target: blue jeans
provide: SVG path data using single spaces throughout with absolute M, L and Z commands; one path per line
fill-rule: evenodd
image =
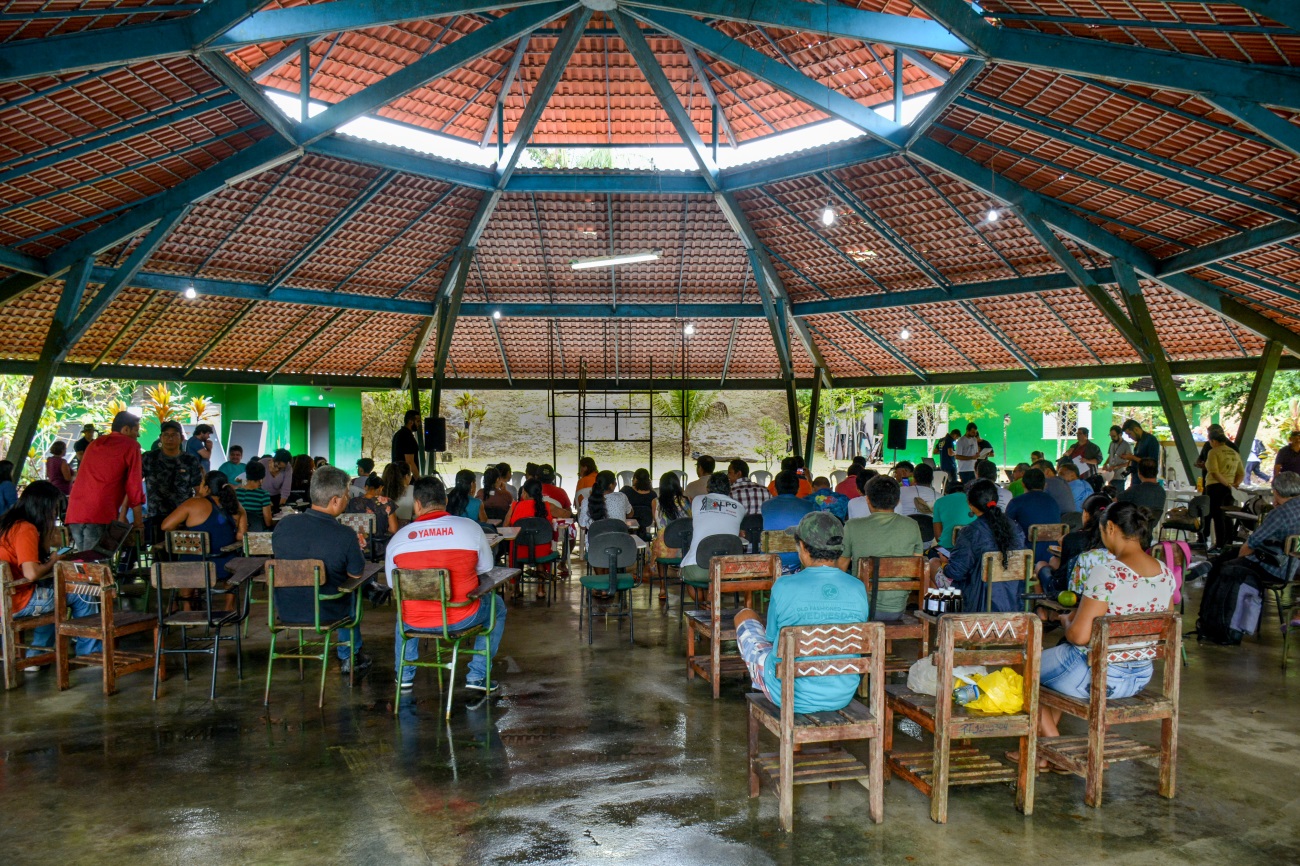
M 53 612 L 55 605 L 55 594 L 52 586 L 39 584 L 34 587 L 33 594 L 25 607 L 14 613 L 14 618 L 42 616 Z M 77 594 L 69 592 L 67 596 L 68 606 L 75 618 L 98 615 L 100 609 L 99 602 Z M 33 629 L 30 644 L 34 647 L 49 648 L 53 646 L 55 626 L 52 624 Z M 101 648 L 101 641 L 88 638 L 75 638 L 75 651 L 78 656 L 98 652 Z M 30 656 L 39 655 L 41 651 L 36 649 L 28 649 L 26 655 Z
M 70 524 L 69 529 L 74 551 L 91 551 L 99 544 L 108 528 L 108 524 Z
M 1091 673 L 1086 648 L 1065 643 L 1042 650 L 1041 658 L 1040 686 L 1068 696 L 1086 700 L 1090 697 Z M 1111 663 L 1106 667 L 1107 699 L 1117 699 L 1131 697 L 1141 691 L 1153 676 L 1153 666 L 1149 660 L 1125 663 Z
M 489 635 L 479 635 L 475 640 L 475 649 L 481 651 L 487 649 L 490 641 L 490 654 L 495 659 L 503 633 L 506 615 L 506 606 L 495 592 L 483 598 L 477 612 L 470 617 L 456 624 L 456 628 L 449 630 L 452 636 L 475 627 L 484 626 L 488 623 L 491 612 L 495 611 L 494 625 Z M 400 670 L 403 682 L 408 683 L 413 681 L 418 670 L 414 667 L 400 668 L 400 660 L 414 661 L 418 659 L 418 638 L 403 639 L 403 623 L 399 622 L 396 627 L 395 654 L 395 670 Z M 481 655 L 472 655 L 468 664 L 467 681 L 483 683 L 487 675 L 487 659 Z M 437 637 L 442 637 L 442 628 L 413 628 L 406 625 L 406 631 Z

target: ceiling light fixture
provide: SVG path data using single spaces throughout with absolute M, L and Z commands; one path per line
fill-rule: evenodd
M 1000 216 L 999 211 L 995 208 L 990 208 L 986 215 L 986 221 L 990 223 L 997 222 Z
M 495 320 L 500 320 L 502 315 L 500 310 L 494 310 L 491 317 Z
M 910 331 L 905 327 L 899 332 L 899 338 L 902 340 L 908 340 L 911 335 Z
M 687 336 L 692 336 L 695 332 L 695 327 L 692 323 L 688 323 L 683 327 L 683 333 Z
M 196 288 L 191 284 L 185 288 L 183 293 L 185 298 L 190 299 L 195 299 L 198 294 Z
M 837 217 L 835 210 L 829 204 L 821 211 L 821 222 L 828 227 L 835 224 Z
M 662 250 L 651 250 L 642 252 L 577 259 L 571 260 L 570 265 L 573 270 L 580 270 L 598 268 L 653 261 L 659 260 L 662 256 Z

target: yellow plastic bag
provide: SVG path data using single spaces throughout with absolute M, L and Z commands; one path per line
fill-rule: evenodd
M 1012 668 L 1004 667 L 985 676 L 972 677 L 982 693 L 976 700 L 966 705 L 970 709 L 978 710 L 990 714 L 1013 714 L 1022 712 L 1024 682 L 1022 676 Z

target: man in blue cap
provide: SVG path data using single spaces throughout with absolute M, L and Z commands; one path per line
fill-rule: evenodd
M 748 609 L 739 610 L 735 618 L 738 647 L 757 689 L 776 705 L 780 704 L 781 684 L 776 674 L 777 660 L 774 648 L 783 627 L 794 626 L 857 623 L 869 620 L 868 601 L 863 583 L 837 568 L 844 546 L 843 524 L 829 512 L 816 511 L 806 515 L 790 533 L 795 537 L 802 570 L 779 578 L 773 585 L 766 626 L 758 614 Z M 861 679 L 855 673 L 802 678 L 795 683 L 794 713 L 809 713 L 842 709 L 852 700 Z

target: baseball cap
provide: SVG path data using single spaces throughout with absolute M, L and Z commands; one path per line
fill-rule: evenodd
M 160 433 L 167 432 L 168 430 L 172 430 L 183 435 L 183 428 L 181 424 L 174 420 L 170 420 L 163 422 L 160 426 Z
M 796 527 L 785 531 L 810 548 L 822 551 L 837 553 L 843 550 L 843 523 L 830 512 L 814 511 L 804 516 Z
M 82 426 L 81 432 L 83 433 L 95 432 L 96 428 L 94 424 L 88 423 Z

